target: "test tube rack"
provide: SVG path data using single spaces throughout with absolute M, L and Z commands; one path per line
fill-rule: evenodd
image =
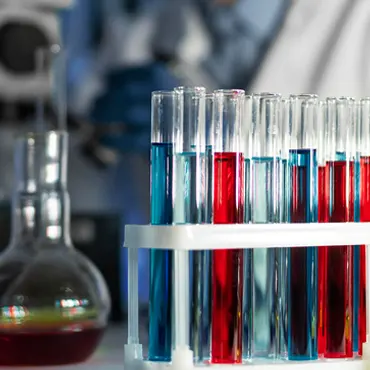
M 330 360 L 303 361 L 299 362 L 291 361 L 273 361 L 259 362 L 253 361 L 235 365 L 215 365 L 193 364 L 192 351 L 187 348 L 178 348 L 173 351 L 172 363 L 157 363 L 145 361 L 142 355 L 142 345 L 140 344 L 138 330 L 139 325 L 138 308 L 138 248 L 174 250 L 178 251 L 232 249 L 292 247 L 350 245 L 367 245 L 366 270 L 370 271 L 370 223 L 310 223 L 305 224 L 244 224 L 222 225 L 166 225 L 162 226 L 146 225 L 127 225 L 125 231 L 125 245 L 128 249 L 129 258 L 128 275 L 129 302 L 128 311 L 128 342 L 125 347 L 125 370 L 194 370 L 204 367 L 214 367 L 220 370 L 250 369 L 257 370 L 370 370 L 370 347 L 369 330 L 367 332 L 367 341 L 364 345 L 362 359 Z M 367 324 L 369 328 L 370 312 L 370 273 L 368 273 L 366 279 Z M 176 269 L 174 269 L 174 279 L 178 278 Z

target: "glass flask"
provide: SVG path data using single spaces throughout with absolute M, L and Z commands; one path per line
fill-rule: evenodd
M 13 205 L 12 237 L 9 246 L 0 257 L 0 366 L 60 365 L 82 362 L 92 355 L 99 343 L 106 327 L 110 308 L 110 299 L 107 287 L 101 274 L 91 262 L 73 247 L 70 236 L 70 216 L 69 195 L 66 187 L 68 134 L 64 132 L 51 131 L 39 133 L 30 133 L 16 140 L 15 147 L 15 175 Z

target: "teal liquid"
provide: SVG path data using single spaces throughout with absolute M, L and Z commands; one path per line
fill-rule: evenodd
M 209 223 L 211 219 L 212 209 L 212 194 L 211 190 L 212 180 L 212 153 L 210 149 L 204 154 L 197 155 L 191 152 L 178 154 L 175 158 L 175 177 L 176 189 L 174 189 L 175 196 L 174 211 L 174 223 L 179 224 L 196 224 Z M 210 357 L 210 298 L 211 256 L 210 251 L 194 251 L 189 253 L 190 265 L 190 330 L 190 346 L 193 351 L 195 362 L 207 361 Z
M 244 299 L 244 325 L 243 358 L 275 358 L 279 356 L 285 337 L 281 335 L 281 325 L 283 308 L 285 301 L 282 297 L 282 290 L 286 282 L 282 281 L 287 273 L 283 271 L 284 249 L 275 248 L 246 250 L 244 265 L 245 278 Z M 284 217 L 285 188 L 284 187 L 286 162 L 276 158 L 255 158 L 247 160 L 245 164 L 247 168 L 245 174 L 247 187 L 246 200 L 245 221 L 253 223 L 278 223 L 285 222 Z
M 280 248 L 278 266 L 279 264 L 279 284 L 278 286 L 280 290 L 279 297 L 279 308 L 280 320 L 279 324 L 278 347 L 279 357 L 286 359 L 288 356 L 288 284 L 289 278 L 288 261 L 290 248 Z M 281 188 L 280 192 L 282 200 L 283 200 L 280 208 L 281 216 L 280 218 L 282 223 L 288 223 L 290 219 L 290 196 L 291 192 L 290 175 L 290 170 L 289 161 L 283 158 L 281 168 L 281 179 L 280 184 Z
M 172 283 L 172 251 L 150 249 L 150 274 L 149 297 L 149 338 L 148 361 L 161 361 L 166 362 L 171 360 L 172 338 Z M 151 149 L 151 223 L 154 225 L 161 225 L 172 224 L 172 216 L 173 212 L 172 199 L 172 181 L 173 165 L 172 160 L 173 154 L 173 149 L 172 144 L 163 143 L 159 144 L 153 143 Z

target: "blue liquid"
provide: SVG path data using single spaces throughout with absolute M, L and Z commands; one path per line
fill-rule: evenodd
M 285 250 L 277 248 L 246 250 L 244 266 L 245 277 L 244 300 L 244 326 L 243 357 L 275 358 L 279 356 L 282 347 L 281 324 L 284 301 L 281 297 L 283 288 L 287 282 L 283 280 L 287 273 L 282 270 Z M 245 162 L 246 170 L 246 202 L 245 221 L 253 223 L 279 223 L 284 222 L 284 203 L 286 197 L 284 183 L 286 162 L 276 158 L 254 158 Z
M 359 312 L 360 290 L 360 246 L 353 246 L 353 329 L 353 351 L 354 353 L 358 352 L 359 348 Z M 355 182 L 354 215 L 354 222 L 360 222 L 360 179 L 361 174 L 360 167 L 360 162 L 358 159 L 355 163 Z
M 149 340 L 148 361 L 162 361 L 166 362 L 171 360 L 172 339 L 172 314 L 171 310 L 172 298 L 172 251 L 160 250 L 151 249 L 150 254 L 149 319 Z M 173 149 L 172 144 L 159 144 L 153 143 L 151 149 L 151 223 L 154 225 L 164 225 L 172 223 L 172 178 L 173 168 L 172 157 Z
M 288 359 L 293 360 L 313 360 L 318 358 L 317 339 L 317 296 L 318 292 L 317 281 L 317 247 L 308 247 L 304 248 L 290 248 L 288 252 L 288 282 Z M 290 203 L 290 222 L 296 223 L 317 222 L 318 210 L 317 200 L 318 168 L 316 150 L 302 150 L 290 151 L 291 192 L 292 196 Z

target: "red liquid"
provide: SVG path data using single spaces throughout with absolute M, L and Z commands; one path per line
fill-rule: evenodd
M 325 281 L 326 281 L 327 247 L 322 246 L 318 248 L 318 352 L 319 356 L 324 354 L 326 345 L 324 325 L 326 320 L 325 313 L 326 312 L 324 303 L 326 294 L 325 288 L 326 286 Z M 319 166 L 318 173 L 318 222 L 324 223 L 329 222 L 330 180 L 330 172 L 328 166 Z
M 32 332 L 21 332 L 17 333 L 11 332 L 0 332 L 0 366 L 41 366 L 64 365 L 77 363 L 85 361 L 93 354 L 99 343 L 104 333 L 104 329 L 87 329 L 80 331 L 68 331 L 44 332 L 40 333 Z
M 334 246 L 325 248 L 326 254 L 324 261 L 325 267 L 318 278 L 324 282 L 324 296 L 321 303 L 324 311 L 323 334 L 323 345 L 322 352 L 325 358 L 349 358 L 353 356 L 352 345 L 352 308 L 353 292 L 352 288 L 353 258 L 352 247 L 348 246 Z M 354 162 L 336 161 L 327 164 L 330 175 L 330 189 L 329 222 L 350 222 L 354 221 Z
M 243 250 L 217 250 L 212 253 L 212 328 L 211 363 L 240 363 L 242 359 L 242 305 L 243 283 Z M 244 192 L 243 169 L 244 164 L 243 155 L 235 153 L 215 153 L 214 160 L 214 192 L 213 215 L 215 224 L 222 224 L 243 223 Z
M 362 354 L 362 346 L 366 339 L 366 248 L 363 244 L 360 248 L 360 253 L 359 274 L 360 278 L 359 285 L 359 320 L 358 324 L 359 332 L 359 342 L 358 351 L 361 356 Z M 360 222 L 370 222 L 370 157 L 361 157 L 360 165 L 361 167 L 360 202 Z

